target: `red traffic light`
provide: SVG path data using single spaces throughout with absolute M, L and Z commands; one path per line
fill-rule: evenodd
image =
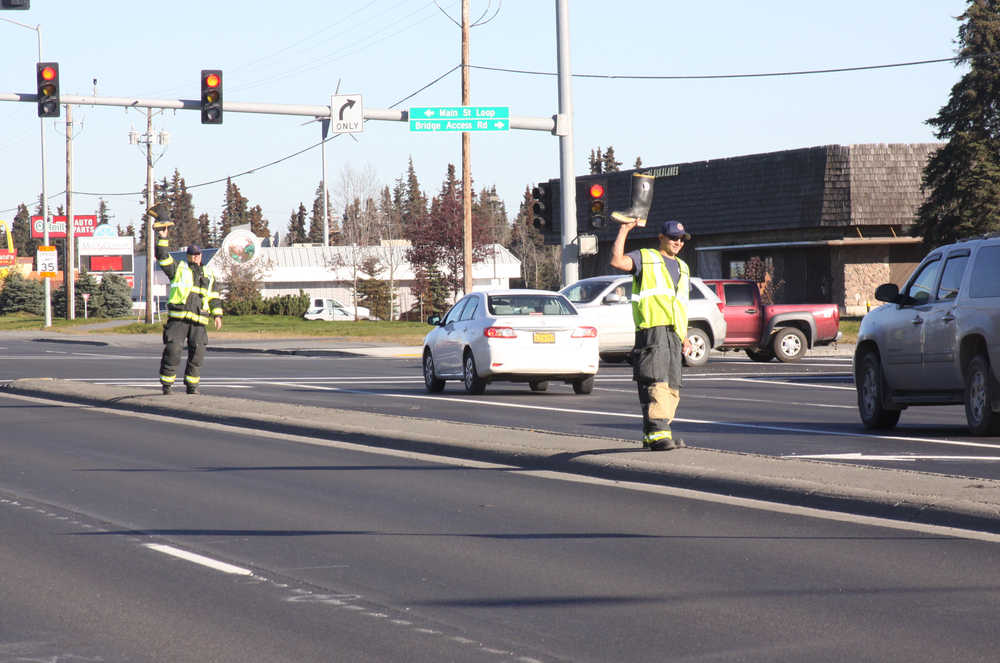
M 42 68 L 40 74 L 41 78 L 46 81 L 52 81 L 57 77 L 57 73 L 55 68 L 51 66 L 46 66 Z
M 603 197 L 605 192 L 605 188 L 603 184 L 595 183 L 590 186 L 589 193 L 592 198 L 597 199 Z
M 221 84 L 221 79 L 219 75 L 215 73 L 209 73 L 204 80 L 204 84 L 208 87 L 212 88 L 216 88 Z

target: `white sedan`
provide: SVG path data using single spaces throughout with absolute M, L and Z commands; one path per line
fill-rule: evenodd
M 423 343 L 423 372 L 426 389 L 433 393 L 442 392 L 447 380 L 462 380 L 467 393 L 481 395 L 490 381 L 527 382 L 533 391 L 546 391 L 550 379 L 571 383 L 576 394 L 590 394 L 599 365 L 597 330 L 583 321 L 571 303 L 559 293 L 537 290 L 496 290 L 470 293 L 457 302 L 443 318 L 435 314 L 427 320 L 436 327 L 428 333 Z

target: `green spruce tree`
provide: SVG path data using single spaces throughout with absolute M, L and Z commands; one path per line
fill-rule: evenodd
M 927 123 L 934 127 L 936 137 L 948 142 L 931 156 L 923 172 L 923 189 L 928 196 L 919 209 L 911 232 L 922 237 L 925 250 L 959 239 L 1000 229 L 1000 60 L 996 55 L 1000 50 L 1000 0 L 970 0 L 968 8 L 958 19 L 963 22 L 958 31 L 959 51 L 955 66 L 968 66 L 969 70 L 952 89 L 947 103 Z

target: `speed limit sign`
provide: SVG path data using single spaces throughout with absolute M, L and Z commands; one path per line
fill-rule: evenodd
M 58 258 L 56 246 L 39 246 L 37 250 L 37 270 L 42 277 L 55 277 L 58 270 Z

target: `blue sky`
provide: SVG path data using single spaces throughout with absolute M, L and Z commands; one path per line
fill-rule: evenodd
M 460 28 L 427 0 L 292 0 L 288 2 L 173 0 L 166 2 L 33 0 L 30 11 L 3 11 L 0 16 L 41 28 L 44 60 L 60 62 L 62 94 L 93 95 L 112 97 L 197 99 L 201 68 L 223 68 L 225 101 L 327 105 L 339 82 L 341 93 L 361 94 L 366 109 L 461 104 L 459 71 L 398 104 L 461 62 Z M 964 71 L 949 62 L 907 67 L 800 76 L 702 80 L 648 80 L 573 78 L 575 172 L 585 175 L 590 150 L 611 145 L 626 169 L 640 156 L 645 167 L 829 144 L 928 142 L 935 139 L 925 120 L 935 115 Z M 952 57 L 964 0 L 843 0 L 837 4 L 784 0 L 692 2 L 570 0 L 571 60 L 573 74 L 652 76 L 744 74 L 869 66 Z M 219 217 L 225 184 L 198 185 L 262 166 L 320 142 L 320 126 L 304 117 L 226 113 L 223 126 L 201 125 L 198 111 L 166 111 L 154 118 L 154 130 L 169 132 L 169 146 L 155 149 L 157 180 L 178 169 L 192 190 L 196 212 Z M 130 128 L 145 131 L 145 112 L 114 107 L 75 107 L 74 188 L 74 213 L 94 213 L 101 193 L 121 227 L 140 219 L 145 172 L 144 152 L 127 142 Z M 327 176 L 332 195 L 343 169 L 372 170 L 383 185 L 402 175 L 411 156 L 423 187 L 430 196 L 438 192 L 449 162 L 461 168 L 461 134 L 411 134 L 404 122 L 368 121 L 363 132 L 327 143 Z M 549 0 L 503 0 L 494 19 L 471 30 L 471 65 L 537 72 L 556 72 L 555 3 Z M 526 187 L 559 174 L 559 139 L 544 132 L 513 130 L 508 133 L 472 134 L 472 168 L 475 189 L 494 185 L 513 216 Z M 11 219 L 18 202 L 32 205 L 41 190 L 39 127 L 35 103 L 0 102 L 0 218 Z M 285 232 L 289 216 L 301 201 L 310 207 L 322 172 L 318 148 L 235 180 L 252 205 L 261 205 L 273 231 Z M 508 105 L 513 115 L 552 116 L 558 109 L 556 77 L 473 69 L 470 100 L 477 105 Z M 0 21 L 0 92 L 34 93 L 35 31 Z M 65 190 L 65 111 L 61 119 L 45 121 L 49 195 Z M 499 0 L 472 0 L 472 17 L 495 14 Z M 461 2 L 438 0 L 457 22 Z M 51 208 L 66 202 L 63 196 L 50 199 Z

